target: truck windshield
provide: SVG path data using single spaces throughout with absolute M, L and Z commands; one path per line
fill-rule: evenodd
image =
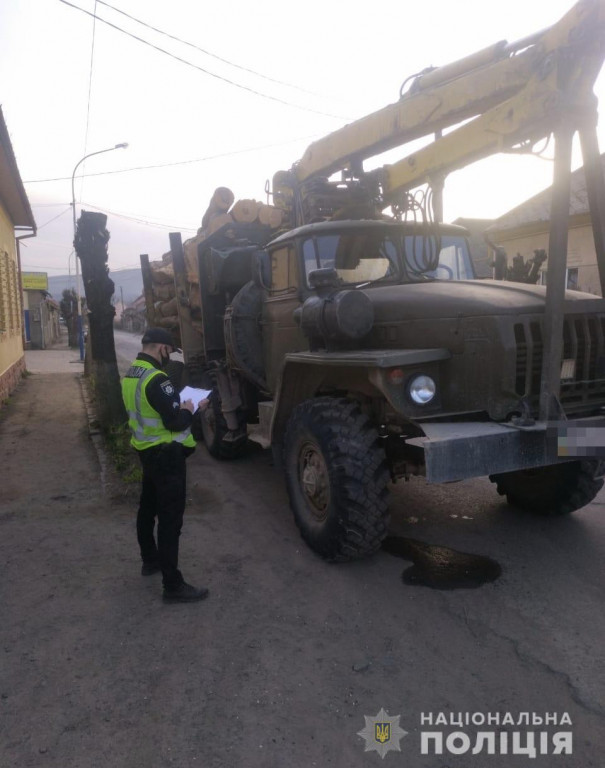
M 397 281 L 400 275 L 399 256 L 401 249 L 398 244 L 399 238 L 396 233 L 393 237 L 383 231 L 364 231 L 354 230 L 347 232 L 325 234 L 306 239 L 303 243 L 303 254 L 307 284 L 310 271 L 322 268 L 334 268 L 344 284 L 354 284 L 384 279 Z
M 430 236 L 403 235 L 399 232 L 373 229 L 330 233 L 309 237 L 303 241 L 303 255 L 306 280 L 311 271 L 324 268 L 335 269 L 343 284 L 355 284 L 378 281 L 385 282 L 401 282 L 402 277 L 414 279 L 435 279 L 462 280 L 475 278 L 466 238 L 454 235 Z
M 406 273 L 412 277 L 431 278 L 443 280 L 465 280 L 474 278 L 474 272 L 466 238 L 458 236 L 442 235 L 440 237 L 430 236 L 405 236 L 404 241 Z

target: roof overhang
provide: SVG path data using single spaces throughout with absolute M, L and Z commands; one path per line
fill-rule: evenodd
M 7 212 L 14 227 L 22 227 L 36 229 L 36 225 L 27 195 L 21 178 L 5 121 L 0 107 L 0 200 Z

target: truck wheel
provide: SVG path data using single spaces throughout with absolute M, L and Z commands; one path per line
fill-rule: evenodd
M 247 439 L 245 435 L 236 442 L 225 440 L 229 430 L 221 408 L 221 401 L 217 390 L 213 389 L 208 397 L 210 405 L 201 413 L 201 429 L 205 445 L 211 456 L 218 459 L 233 459 L 239 457 L 244 451 L 247 445 Z
M 544 516 L 556 516 L 571 513 L 589 504 L 595 497 L 603 485 L 603 480 L 594 478 L 596 463 L 587 461 L 578 461 L 490 476 L 490 480 L 496 483 L 497 490 L 500 495 L 506 495 L 508 503 L 525 511 Z
M 345 399 L 324 397 L 304 402 L 295 408 L 289 420 L 285 438 L 284 455 L 287 488 L 296 523 L 305 542 L 316 552 L 327 560 L 344 561 L 369 555 L 376 551 L 387 534 L 388 514 L 386 485 L 389 479 L 384 452 L 379 443 L 378 434 L 356 403 Z

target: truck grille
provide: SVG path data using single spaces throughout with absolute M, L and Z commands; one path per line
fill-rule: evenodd
M 564 320 L 564 344 L 563 359 L 575 359 L 575 372 L 573 378 L 561 382 L 561 391 L 560 400 L 567 412 L 581 410 L 593 405 L 605 402 L 605 316 L 568 315 Z M 537 406 L 539 398 L 543 353 L 543 320 L 527 320 L 514 325 L 516 348 L 516 371 L 515 388 L 518 395 L 528 397 L 532 406 Z

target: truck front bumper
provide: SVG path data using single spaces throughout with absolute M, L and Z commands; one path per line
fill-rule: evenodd
M 532 427 L 516 427 L 490 422 L 469 422 L 426 423 L 419 424 L 426 436 L 408 439 L 407 444 L 420 447 L 424 450 L 427 481 L 433 483 L 451 482 L 476 477 L 503 473 L 549 465 L 572 460 L 593 459 L 598 465 L 597 475 L 602 475 L 605 464 L 605 416 L 557 422 L 536 422 Z

